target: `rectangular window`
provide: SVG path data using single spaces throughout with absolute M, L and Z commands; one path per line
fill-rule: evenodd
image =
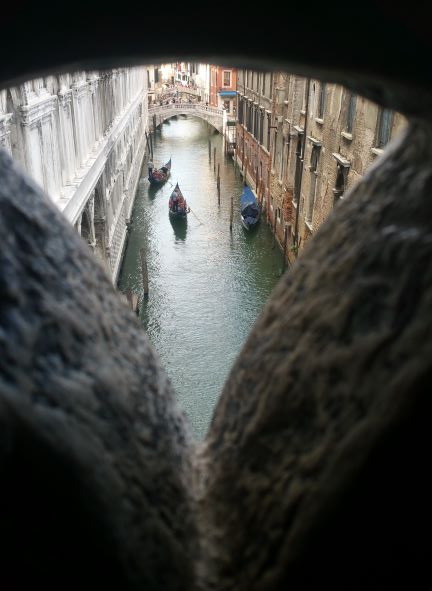
M 335 186 L 333 190 L 334 198 L 334 205 L 342 198 L 345 191 L 347 178 L 349 169 L 345 167 L 338 163 L 337 166 L 337 172 L 336 177 Z
M 351 93 L 350 93 L 348 105 L 347 116 L 346 127 L 346 131 L 351 134 L 353 130 L 354 123 L 356 111 L 356 95 Z
M 279 181 L 283 181 L 284 176 L 285 158 L 286 143 L 283 140 L 283 136 L 282 138 L 282 143 L 280 153 L 280 158 L 279 177 Z
M 223 73 L 223 86 L 226 87 L 230 87 L 231 85 L 231 71 L 224 70 Z
M 377 134 L 377 148 L 384 148 L 390 140 L 392 123 L 393 117 L 393 112 L 388 109 L 381 109 L 378 117 Z
M 267 151 L 271 150 L 270 149 L 270 141 L 271 123 L 271 114 L 269 113 L 267 113 L 267 128 L 266 147 Z
M 281 210 L 278 206 L 277 211 L 277 219 L 280 224 L 281 218 Z
M 310 190 L 308 206 L 306 216 L 306 221 L 312 222 L 314 206 L 315 202 L 316 194 L 316 190 L 318 171 L 318 167 L 320 152 L 320 146 L 314 145 L 312 147 L 310 166 L 311 179 L 310 182 Z
M 263 142 L 264 124 L 264 111 L 262 110 L 260 110 L 260 121 L 259 138 L 259 142 L 262 146 Z
M 299 197 L 300 188 L 301 170 L 303 160 L 302 159 L 302 150 L 303 134 L 299 134 L 297 137 L 296 154 L 296 164 L 295 173 L 294 188 L 293 203 L 297 204 Z
M 306 110 L 307 100 L 307 81 L 305 78 L 303 81 L 304 87 L 303 85 L 302 104 L 301 110 L 304 111 Z
M 320 83 L 320 87 L 318 101 L 318 118 L 323 119 L 324 115 L 325 108 L 326 88 L 326 83 L 321 82 L 323 83 Z
M 273 141 L 273 152 L 271 164 L 271 168 L 274 169 L 276 166 L 277 143 L 278 139 L 278 132 L 275 128 L 274 132 Z

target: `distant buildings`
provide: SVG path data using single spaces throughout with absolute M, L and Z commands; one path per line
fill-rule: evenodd
M 229 115 L 234 115 L 236 110 L 237 94 L 237 71 L 235 68 L 223 67 L 225 66 L 210 65 L 210 98 L 209 105 L 224 109 Z

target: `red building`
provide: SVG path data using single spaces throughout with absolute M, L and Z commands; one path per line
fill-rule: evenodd
M 237 83 L 237 72 L 236 68 L 232 68 L 219 66 L 210 65 L 210 105 L 221 108 L 225 108 L 229 114 L 235 114 Z

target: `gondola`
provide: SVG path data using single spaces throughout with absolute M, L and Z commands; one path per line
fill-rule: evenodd
M 245 185 L 243 192 L 240 198 L 240 210 L 241 222 L 243 226 L 246 230 L 249 230 L 257 225 L 260 217 L 260 207 L 256 198 L 254 194 L 250 188 Z
M 153 169 L 151 173 L 149 174 L 148 179 L 151 185 L 161 185 L 165 183 L 170 175 L 171 167 L 171 157 L 168 162 L 163 166 L 159 169 Z
M 187 203 L 177 183 L 169 199 L 169 214 L 172 219 L 186 219 L 187 215 L 190 211 L 190 209 L 187 205 Z

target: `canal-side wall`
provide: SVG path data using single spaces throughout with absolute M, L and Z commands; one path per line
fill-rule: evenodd
M 260 185 L 259 181 L 257 188 L 256 176 L 250 169 L 245 167 L 242 170 L 242 158 L 235 153 L 233 157 L 234 164 L 238 166 L 241 175 L 257 199 L 261 203 L 262 211 L 261 221 L 265 220 L 272 229 L 274 233 L 274 216 L 278 214 L 271 203 L 269 204 L 268 192 L 265 187 L 264 182 Z M 283 247 L 284 235 L 279 232 L 277 228 L 274 234 L 276 242 L 282 251 Z M 276 226 L 280 225 L 280 219 L 276 218 Z M 289 258 L 287 254 L 284 255 L 289 263 Z
M 117 277 L 126 235 L 128 221 L 132 207 L 145 151 L 144 138 L 148 123 L 147 90 L 147 78 L 143 66 L 96 72 L 81 72 L 37 79 L 0 92 L 0 144 L 46 192 L 99 258 L 114 282 Z

